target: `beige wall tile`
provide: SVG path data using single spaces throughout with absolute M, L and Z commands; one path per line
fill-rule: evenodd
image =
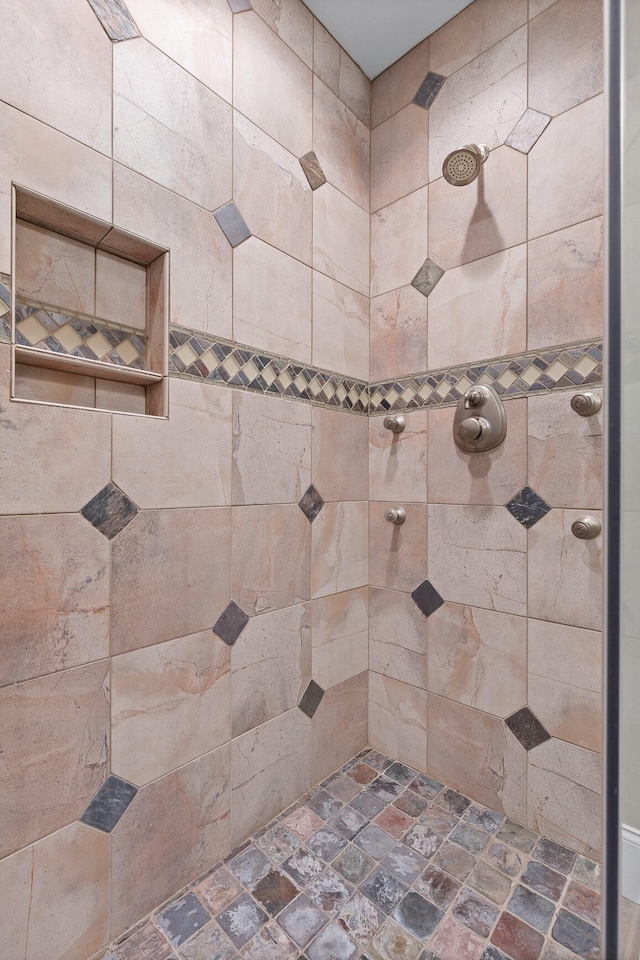
M 228 104 L 156 48 L 141 38 L 114 45 L 114 158 L 169 189 L 209 210 L 213 210 L 232 198 L 232 111 Z
M 556 115 L 602 92 L 604 67 L 603 60 L 603 10 L 601 0 L 560 0 L 541 15 L 532 20 L 529 29 L 529 106 L 548 115 Z
M 428 725 L 428 773 L 477 801 L 524 824 L 526 816 L 526 781 L 527 755 L 524 749 L 500 719 L 465 705 L 430 694 Z
M 310 747 L 311 721 L 298 707 L 294 708 L 235 739 L 231 745 L 232 794 L 232 820 L 231 843 L 233 848 L 238 845 L 310 788 Z
M 252 236 L 234 250 L 234 283 L 233 320 L 234 340 L 309 363 L 311 356 L 312 271 L 309 267 Z
M 367 297 L 315 270 L 313 276 L 313 364 L 349 376 L 369 380 L 369 302 Z
M 313 17 L 306 5 L 298 0 L 252 0 L 252 7 L 256 12 L 300 58 L 307 66 L 312 67 L 313 61 Z
M 371 95 L 371 122 L 373 127 L 383 122 L 412 101 L 430 68 L 429 61 L 429 38 L 426 38 L 377 77 L 372 84 Z
M 370 620 L 369 625 L 369 667 L 372 672 L 398 680 L 413 686 L 426 689 L 427 681 L 426 632 L 428 622 L 409 594 L 395 591 L 370 588 L 369 597 Z
M 374 298 L 371 302 L 370 325 L 370 379 L 374 381 L 403 376 L 410 372 L 426 371 L 427 367 L 427 299 L 416 289 L 409 285 Z
M 112 655 L 126 652 L 209 629 L 230 600 L 230 509 L 213 509 L 144 510 L 117 538 L 112 545 L 112 612 L 111 633 Z
M 0 538 L 3 544 L 3 600 L 0 611 L 0 641 L 3 651 L 0 681 L 2 685 L 50 673 L 109 656 L 110 547 L 107 540 L 80 515 L 43 515 L 0 518 Z
M 311 463 L 312 411 L 309 405 L 238 391 L 233 393 L 233 429 L 232 492 L 234 504 L 274 503 L 297 503 L 311 482 Z
M 427 749 L 427 694 L 425 690 L 370 671 L 369 678 L 369 741 L 372 747 L 421 771 L 426 771 Z
M 316 78 L 314 82 L 313 121 L 313 146 L 327 180 L 365 210 L 369 211 L 370 159 L 370 134 L 368 128 L 335 95 L 322 81 Z
M 565 684 L 550 678 L 530 675 L 528 679 L 529 706 L 551 734 L 560 739 L 597 752 L 602 752 L 602 693 L 584 690 L 571 684 Z
M 454 187 L 441 178 L 429 186 L 429 256 L 445 270 L 492 254 L 524 242 L 526 237 L 527 183 L 527 157 L 508 147 L 500 147 L 492 153 L 474 184 L 464 188 Z
M 24 221 L 18 220 L 16 226 L 16 291 L 18 295 L 56 307 L 93 315 L 95 304 L 95 250 L 90 246 Z
M 139 786 L 156 779 L 228 741 L 231 735 L 230 698 L 230 648 L 209 630 L 118 656 L 112 659 L 112 772 L 126 780 Z
M 369 572 L 369 584 L 389 589 L 411 592 L 427 577 L 427 504 L 394 501 L 392 502 L 370 502 Z M 384 519 L 386 510 L 397 505 L 403 506 L 406 512 L 406 522 L 402 525 L 396 525 Z
M 554 119 L 529 154 L 529 191 L 528 206 L 529 216 L 528 237 L 534 238 L 601 215 L 604 207 L 604 143 L 603 96 L 597 96 Z
M 368 674 L 366 671 L 327 690 L 311 722 L 311 783 L 316 784 L 333 772 L 367 745 L 367 714 Z
M 488 506 L 453 506 L 432 504 L 429 509 L 429 578 L 445 600 L 523 616 L 526 610 L 526 530 L 504 508 Z
M 145 414 L 147 405 L 146 400 L 146 389 L 136 384 L 129 384 L 115 381 L 96 379 L 95 384 L 95 404 L 97 408 L 137 414 Z
M 470 454 L 460 450 L 453 441 L 453 428 L 454 408 L 432 409 L 429 413 L 428 478 L 429 500 L 435 503 L 482 504 L 504 505 L 527 483 L 527 399 L 514 399 L 504 402 L 508 425 L 505 441 L 499 446 L 490 451 Z M 537 486 L 531 481 L 537 491 Z
M 384 427 L 384 415 L 369 418 L 369 442 L 370 496 L 372 500 L 389 500 L 395 497 L 398 501 L 425 502 L 427 498 L 427 438 L 428 412 L 424 410 L 405 413 L 406 426 L 402 433 L 396 434 Z
M 508 716 L 527 704 L 527 623 L 525 618 L 472 607 L 447 603 L 432 614 L 428 621 L 428 668 L 429 690 L 433 693 L 500 717 Z
M 314 20 L 314 73 L 368 128 L 370 124 L 370 106 L 371 82 L 357 65 L 339 45 L 318 20 Z
M 366 585 L 368 574 L 368 506 L 366 502 L 329 502 L 323 507 L 312 526 L 312 551 L 311 596 L 315 598 Z
M 111 937 L 117 936 L 143 916 L 200 875 L 230 851 L 230 748 L 226 744 L 141 789 L 111 835 Z
M 528 580 L 529 615 L 536 618 L 596 630 L 601 628 L 602 586 L 602 536 L 586 541 L 577 540 L 571 533 L 571 525 L 582 513 L 575 510 L 553 510 L 529 531 Z M 600 513 L 592 511 L 599 519 Z
M 364 210 L 329 184 L 325 184 L 322 188 L 314 192 L 314 248 L 313 265 L 315 269 L 348 286 L 364 296 L 369 295 L 369 216 Z
M 428 347 L 429 365 L 433 369 L 526 351 L 527 341 L 527 252 L 526 243 L 458 267 L 446 272 L 429 297 Z
M 529 0 L 529 19 L 531 20 L 558 0 Z
M 530 751 L 528 755 L 528 826 L 540 833 L 588 856 L 599 859 L 601 844 L 601 761 L 598 754 L 558 739 L 552 739 Z
M 98 250 L 96 254 L 96 271 L 95 314 L 99 317 L 118 323 L 144 330 L 146 321 L 146 287 L 147 283 L 146 268 L 117 256 Z
M 430 70 L 448 76 L 527 22 L 527 0 L 485 0 L 481 3 L 469 6 L 430 37 Z
M 234 116 L 234 198 L 253 235 L 305 263 L 311 264 L 312 252 L 312 193 L 298 159 L 236 110 Z
M 266 132 L 294 155 L 300 157 L 312 149 L 312 74 L 284 42 L 252 11 L 234 19 L 234 106 L 249 119 L 258 124 Z
M 311 615 L 308 605 L 297 604 L 290 607 L 251 618 L 233 646 L 231 653 L 231 717 L 233 737 L 237 737 L 296 707 L 311 677 L 312 650 L 311 645 Z
M 90 407 L 96 406 L 96 382 L 95 378 L 17 363 L 15 369 L 15 377 L 14 390 L 16 398 L 41 402 Z
M 377 127 L 371 133 L 371 209 L 375 211 L 390 204 L 425 185 L 429 179 L 428 167 L 429 127 L 431 113 L 411 103 Z M 416 92 L 422 80 L 416 86 Z
M 580 417 L 570 407 L 571 393 L 557 393 L 531 398 L 529 404 L 529 483 L 552 507 L 570 507 L 601 508 L 603 503 L 603 412 L 587 417 Z
M 27 941 L 31 894 L 33 866 L 33 847 L 29 846 L 0 861 L 0 889 L 5 904 L 0 921 L 0 929 L 4 946 L 9 955 L 23 959 L 26 955 Z
M 107 774 L 109 726 L 108 662 L 101 661 L 4 688 L 0 692 L 4 739 L 3 758 L 4 771 L 0 823 L 0 855 L 5 856 L 77 819 L 98 790 Z
M 371 219 L 371 296 L 375 297 L 390 290 L 409 284 L 427 257 L 427 224 L 428 188 L 424 187 L 374 213 Z
M 313 408 L 312 466 L 312 481 L 325 501 L 368 500 L 368 419 L 364 417 L 349 416 L 341 412 L 318 408 Z
M 366 587 L 356 589 L 315 600 L 311 602 L 312 678 L 326 691 L 366 671 L 368 667 L 368 591 Z
M 340 46 L 330 33 L 326 30 L 320 21 L 314 18 L 314 61 L 313 66 L 314 74 L 338 96 L 339 91 Z
M 568 343 L 602 335 L 604 326 L 603 217 L 598 217 L 531 241 L 528 246 L 528 349 L 544 348 L 557 343 Z
M 244 506 L 233 509 L 232 597 L 250 616 L 309 599 L 311 586 L 311 525 L 297 504 L 286 505 Z

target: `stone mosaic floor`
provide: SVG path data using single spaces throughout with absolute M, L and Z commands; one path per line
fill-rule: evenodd
M 304 797 L 131 934 L 109 950 L 105 960 L 394 960 L 592 960 L 598 959 L 599 865 L 473 802 L 444 785 L 374 751 L 365 751 Z

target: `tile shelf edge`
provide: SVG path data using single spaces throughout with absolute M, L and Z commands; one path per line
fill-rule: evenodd
M 147 385 L 163 381 L 163 374 L 132 368 L 95 360 L 91 360 L 20 345 L 15 345 L 15 358 L 17 362 L 33 366 L 85 375 L 102 379 L 141 385 Z

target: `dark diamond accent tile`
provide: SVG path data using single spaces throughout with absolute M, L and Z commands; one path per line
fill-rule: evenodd
M 89 0 L 90 5 L 110 39 L 115 42 L 126 40 L 140 36 L 140 33 L 125 3 L 121 0 Z
M 0 282 L 0 299 L 4 302 L 6 306 L 11 307 L 11 295 L 9 290 L 4 284 Z
M 379 867 L 361 886 L 361 891 L 372 903 L 386 914 L 390 914 L 408 892 L 408 887 L 383 867 Z
M 298 505 L 310 522 L 313 522 L 323 507 L 325 502 L 317 490 L 312 483 L 306 491 L 298 503 Z
M 526 750 L 530 750 L 552 738 L 551 736 L 542 724 L 532 712 L 529 707 L 524 707 L 506 719 L 505 723 Z
M 83 823 L 107 833 L 111 832 L 117 824 L 138 792 L 138 788 L 114 775 L 110 775 L 100 788 L 79 819 Z
M 575 865 L 577 857 L 576 853 L 550 839 L 544 838 L 540 838 L 533 853 L 534 858 L 544 863 L 548 866 L 564 874 L 569 874 Z
M 328 917 L 312 903 L 306 895 L 302 894 L 292 902 L 278 918 L 278 922 L 289 936 L 299 947 L 304 948 L 328 921 Z
M 118 487 L 114 483 L 110 482 L 82 508 L 81 513 L 85 518 L 109 540 L 114 539 L 138 514 L 139 510 L 135 503 Z
M 415 937 L 421 940 L 426 939 L 434 930 L 444 915 L 442 911 L 415 892 L 409 892 L 393 911 L 392 916 L 402 927 Z
M 324 695 L 324 691 L 315 681 L 311 680 L 306 689 L 299 703 L 299 709 L 312 719 Z
M 551 117 L 532 109 L 527 109 L 516 125 L 511 133 L 505 141 L 506 145 L 527 155 L 551 121 Z
M 452 908 L 452 914 L 463 924 L 483 938 L 487 938 L 500 913 L 500 909 L 467 888 L 463 888 L 457 898 Z
M 252 892 L 254 897 L 271 916 L 276 916 L 299 892 L 290 879 L 278 871 L 272 871 L 258 881 Z
M 157 919 L 158 924 L 174 947 L 178 947 L 194 934 L 212 918 L 192 892 L 187 895 L 163 912 Z
M 249 617 L 236 602 L 231 600 L 212 627 L 212 631 L 226 643 L 230 646 L 234 644 L 246 626 L 249 621 Z
M 426 617 L 428 617 L 436 611 L 445 601 L 433 586 L 429 580 L 425 580 L 411 592 L 411 597 Z
M 412 280 L 411 285 L 419 291 L 423 296 L 428 297 L 443 276 L 445 272 L 437 263 L 430 259 L 426 259 Z
M 312 190 L 316 190 L 326 182 L 326 179 L 315 151 L 311 151 L 299 159 L 303 171 Z
M 527 529 L 531 528 L 549 512 L 552 508 L 530 487 L 525 485 L 506 505 L 506 509 Z
M 214 211 L 214 216 L 219 225 L 231 246 L 234 248 L 249 238 L 252 234 L 234 201 L 231 201 Z
M 519 884 L 515 889 L 510 899 L 507 907 L 508 911 L 543 933 L 547 933 L 555 912 L 556 905 L 537 893 Z
M 560 910 L 557 920 L 553 927 L 552 938 L 585 960 L 596 960 L 600 959 L 599 940 L 599 934 L 596 928 L 565 910 Z
M 230 939 L 237 948 L 241 947 L 251 939 L 268 919 L 267 915 L 259 908 L 257 904 L 246 892 L 217 917 L 217 921 Z
M 228 3 L 233 13 L 238 13 L 247 11 L 252 10 L 251 0 L 228 0 Z
M 435 99 L 446 79 L 445 77 L 434 72 L 429 71 L 420 86 L 412 102 L 422 108 L 427 109 L 432 105 Z

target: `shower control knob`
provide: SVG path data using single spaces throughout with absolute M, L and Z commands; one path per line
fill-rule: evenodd
M 470 388 L 465 394 L 465 398 L 466 404 L 470 407 L 475 407 L 480 406 L 486 401 L 486 396 L 482 389 L 475 387 L 477 388 Z
M 602 399 L 600 395 L 594 392 L 588 391 L 576 394 L 571 399 L 571 406 L 574 412 L 583 417 L 592 416 L 600 411 L 602 404 Z
M 403 525 L 406 519 L 406 513 L 403 507 L 394 507 L 388 509 L 385 513 L 385 519 L 390 522 L 396 525 Z
M 489 424 L 484 418 L 470 417 L 463 420 L 460 424 L 458 430 L 459 437 L 466 442 L 470 442 L 475 441 L 481 438 L 484 432 L 489 429 Z
M 398 434 L 404 431 L 406 424 L 404 416 L 400 415 L 393 416 L 386 416 L 383 422 L 383 426 L 394 433 Z
M 584 516 L 577 519 L 572 525 L 571 529 L 572 533 L 577 539 L 588 540 L 596 538 L 601 532 L 601 523 L 597 518 L 590 516 Z

